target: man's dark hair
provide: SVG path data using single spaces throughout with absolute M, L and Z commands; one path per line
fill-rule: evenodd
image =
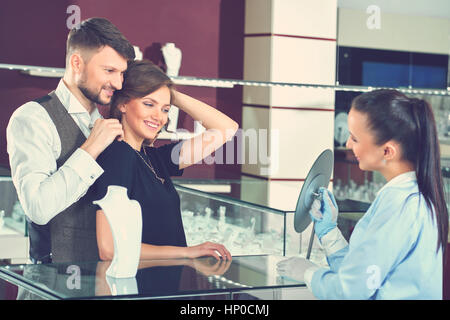
M 66 50 L 66 61 L 75 50 L 96 50 L 108 45 L 115 50 L 115 51 L 129 61 L 133 61 L 135 57 L 134 48 L 130 43 L 118 29 L 118 28 L 105 18 L 94 17 L 83 21 L 78 28 L 75 28 L 70 31 L 68 36 Z

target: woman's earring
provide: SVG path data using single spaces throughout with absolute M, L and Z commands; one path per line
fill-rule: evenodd
M 386 159 L 383 159 L 382 162 L 383 165 L 386 165 L 387 163 Z

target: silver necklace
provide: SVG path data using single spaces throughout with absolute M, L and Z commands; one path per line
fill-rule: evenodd
M 163 185 L 165 180 L 157 175 L 157 174 L 155 170 L 151 164 L 150 159 L 147 154 L 145 150 L 145 148 L 143 148 L 144 152 L 148 159 L 148 163 L 137 150 L 133 148 L 133 149 L 144 162 L 148 168 L 152 171 L 156 178 L 157 178 Z

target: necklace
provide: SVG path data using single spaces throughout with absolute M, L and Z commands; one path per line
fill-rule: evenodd
M 148 159 L 148 162 L 144 159 L 140 153 L 141 152 L 139 152 L 133 148 L 133 149 L 137 154 L 144 162 L 148 168 L 152 171 L 156 178 L 157 178 L 163 185 L 165 180 L 157 175 L 156 171 L 155 170 L 151 164 L 150 159 L 146 153 L 145 148 L 143 148 L 144 152 Z

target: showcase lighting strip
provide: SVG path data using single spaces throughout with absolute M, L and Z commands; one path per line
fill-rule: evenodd
M 342 85 L 303 84 L 297 83 L 270 82 L 245 80 L 225 79 L 195 78 L 197 77 L 173 77 L 174 81 L 180 80 L 186 83 L 195 82 L 195 85 L 203 86 L 218 87 L 225 84 L 231 84 L 230 88 L 235 85 L 246 86 L 273 87 L 293 87 L 309 89 L 323 89 L 339 91 L 360 92 L 367 92 L 379 89 L 394 89 L 401 92 L 411 94 L 437 95 L 440 96 L 450 96 L 450 86 L 447 90 L 443 89 L 409 88 L 398 88 L 386 87 L 364 86 Z
M 442 96 L 450 96 L 450 87 L 446 89 L 436 89 L 414 88 L 410 87 L 406 88 L 379 87 L 371 86 L 335 85 L 313 84 L 288 83 L 278 82 L 251 81 L 249 80 L 223 79 L 188 77 L 179 76 L 170 78 L 178 85 L 198 86 L 222 88 L 232 88 L 236 85 L 243 86 L 274 87 L 294 88 L 315 89 L 323 89 L 339 91 L 356 92 L 367 92 L 378 89 L 394 89 L 407 94 L 433 95 Z M 0 64 L 0 69 L 18 70 L 25 74 L 44 77 L 55 77 L 59 78 L 63 76 L 65 68 L 56 68 L 32 66 L 25 65 L 5 64 Z

